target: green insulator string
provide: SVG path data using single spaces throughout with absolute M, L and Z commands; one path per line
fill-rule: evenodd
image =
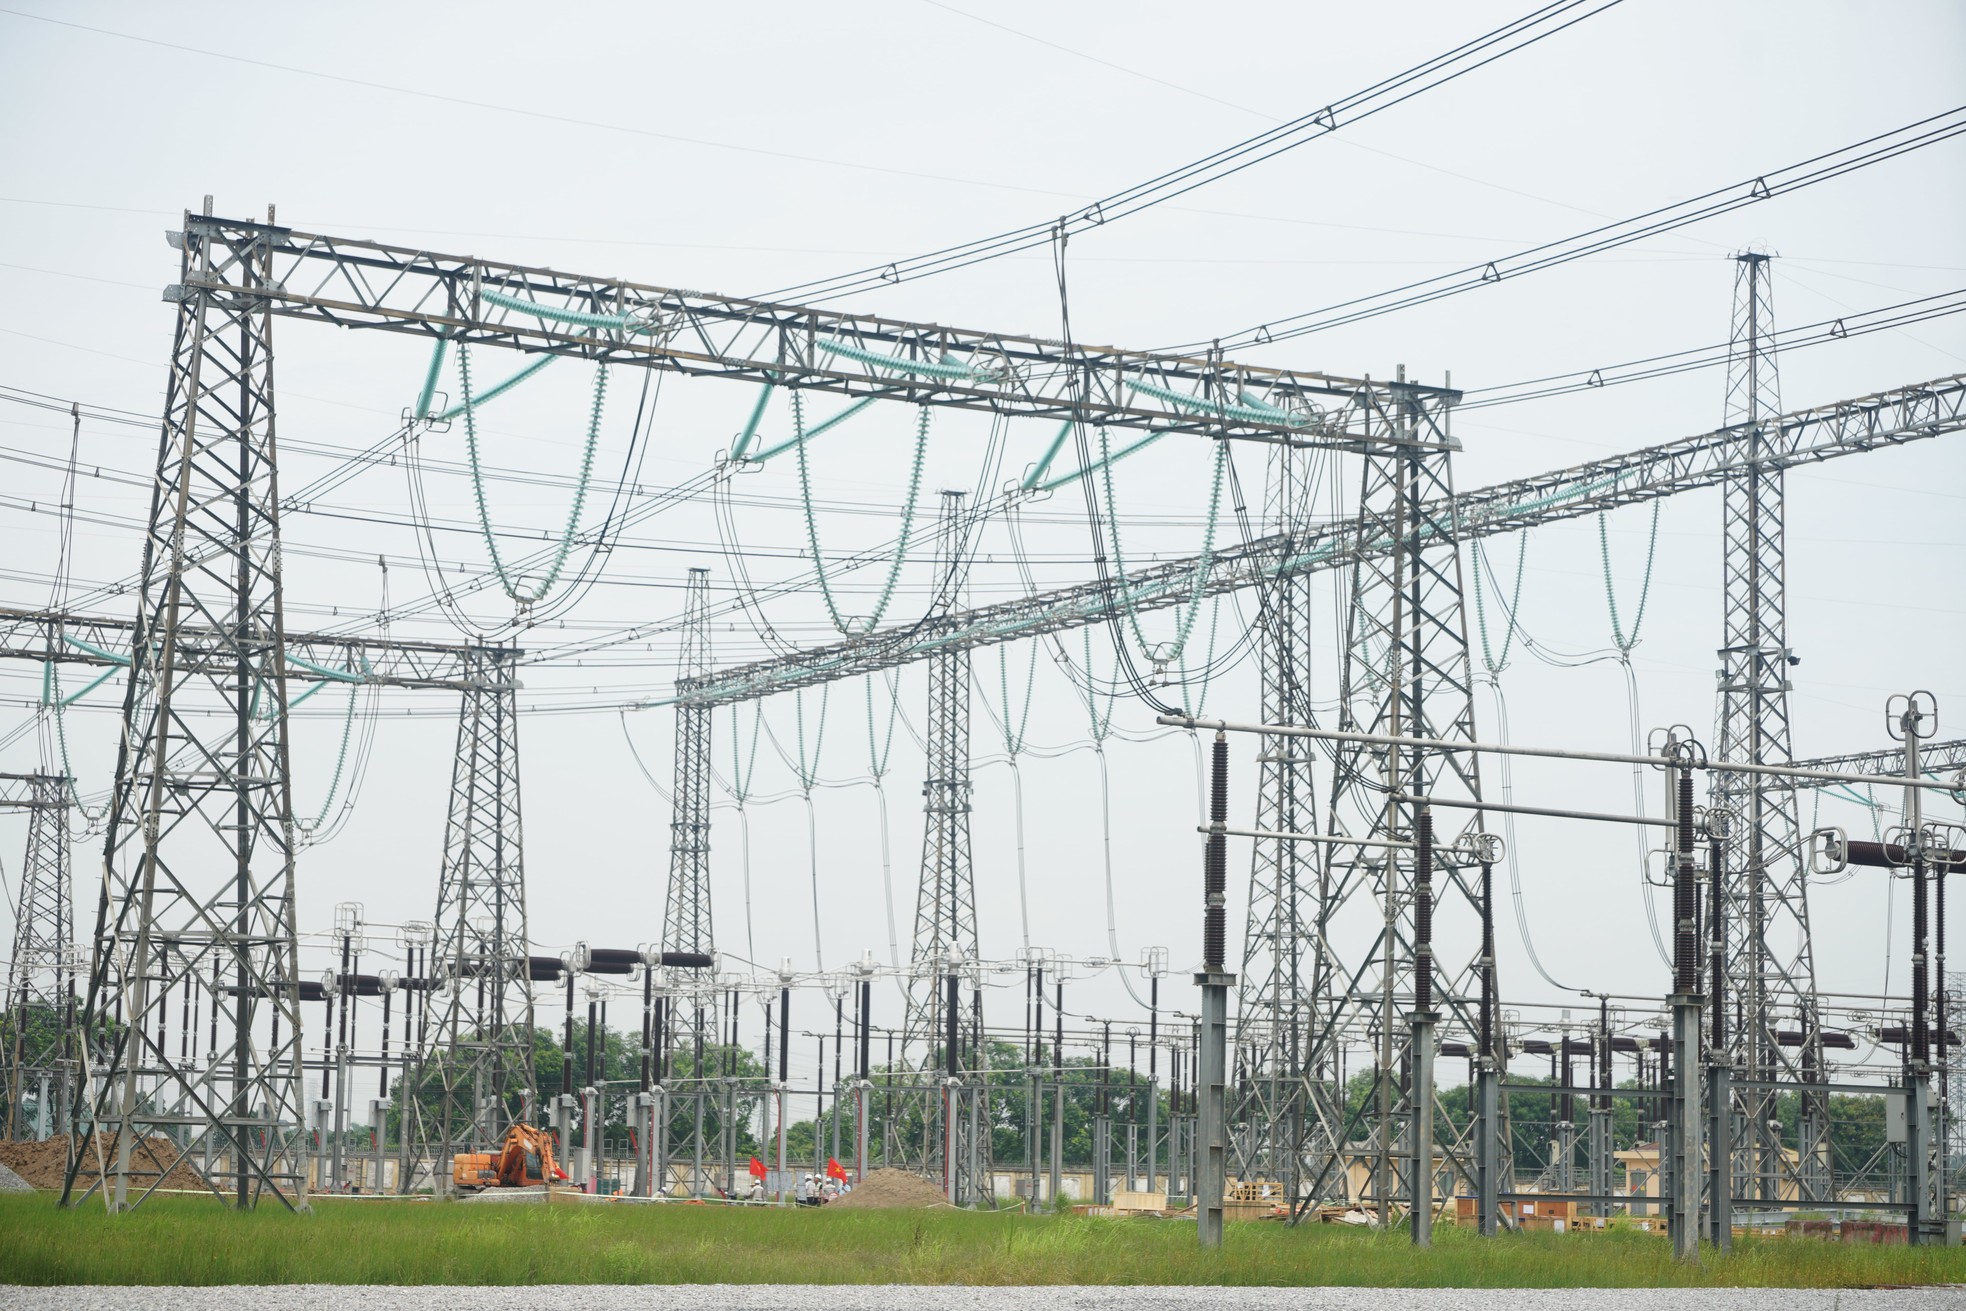
M 478 293 L 481 300 L 499 307 L 530 314 L 546 320 L 582 327 L 619 330 L 642 327 L 631 313 L 599 313 L 568 308 L 548 306 L 487 288 L 481 288 Z
M 818 340 L 814 343 L 820 350 L 880 368 L 952 380 L 963 380 L 978 376 L 974 369 L 946 360 L 940 361 L 912 360 L 886 355 L 838 341 Z
M 589 421 L 572 503 L 551 563 L 543 577 L 531 588 L 523 587 L 510 573 L 501 553 L 489 513 L 475 421 L 476 402 L 472 394 L 468 346 L 459 341 L 457 355 L 463 394 L 462 410 L 465 421 L 468 463 L 479 526 L 502 590 L 523 610 L 543 601 L 556 585 L 572 547 L 584 503 L 590 487 L 605 404 L 608 372 L 606 364 L 597 364 Z
M 1216 649 L 1222 596 L 1219 592 L 1212 599 L 1205 659 L 1202 666 L 1200 685 L 1193 707 L 1189 709 L 1184 708 L 1184 713 L 1200 718 L 1205 712 L 1206 699 L 1212 682 L 1214 657 Z M 1188 683 L 1188 669 L 1184 664 L 1181 668 L 1181 680 L 1184 694 Z
M 869 674 L 865 680 L 868 740 L 870 755 L 870 772 L 877 786 L 887 771 L 898 714 L 898 698 L 890 695 L 888 699 L 890 712 L 884 737 L 877 736 L 875 724 L 873 675 Z
M 448 342 L 446 338 L 439 337 L 435 344 L 424 382 L 418 396 L 414 409 L 414 417 L 420 421 L 428 415 L 438 381 L 440 377 Z
M 838 633 L 853 636 L 869 634 L 878 626 L 894 596 L 907 553 L 920 491 L 931 422 L 931 407 L 920 405 L 917 432 L 907 492 L 903 503 L 901 525 L 882 590 L 869 617 L 859 624 L 849 622 L 842 614 L 831 586 L 820 546 L 813 503 L 801 390 L 793 389 L 791 398 L 798 477 L 808 544 L 824 604 Z
M 1661 502 L 1653 500 L 1646 557 L 1640 593 L 1629 638 L 1623 630 L 1612 571 L 1605 514 L 1601 511 L 1596 515 L 1607 602 L 1616 646 L 1621 654 L 1628 654 L 1638 641 L 1647 605 L 1654 568 Z
M 1517 615 L 1523 581 L 1527 539 L 1526 535 L 1518 541 L 1518 556 L 1510 597 L 1506 609 L 1507 624 L 1500 659 L 1494 657 L 1485 611 L 1485 602 L 1482 578 L 1486 561 L 1485 552 L 1479 542 L 1474 545 L 1471 571 L 1483 663 L 1491 679 L 1507 668 L 1512 644 L 1518 630 Z
M 816 784 L 824 736 L 831 683 L 826 683 L 821 686 L 821 702 L 814 736 L 811 763 L 807 765 L 805 720 L 803 713 L 803 688 L 795 689 L 795 704 L 797 759 L 796 773 L 801 788 L 808 796 Z
M 1092 648 L 1090 639 L 1091 625 L 1082 627 L 1085 658 L 1086 696 L 1092 738 L 1095 745 L 1102 744 L 1109 734 L 1117 696 L 1117 684 L 1118 670 L 1116 657 L 1113 677 L 1109 681 L 1105 712 L 1103 718 L 1098 709 L 1098 692 L 1093 672 Z
M 732 794 L 740 809 L 748 797 L 755 774 L 755 765 L 762 721 L 762 707 L 754 704 L 754 719 L 748 758 L 740 751 L 739 704 L 734 702 L 731 708 L 732 730 L 731 737 L 733 762 L 732 783 Z
M 310 833 L 316 831 L 325 821 L 337 798 L 345 770 L 355 717 L 356 704 L 361 684 L 351 683 L 348 687 L 348 695 L 343 720 L 340 744 L 328 791 L 320 809 L 308 827 Z M 326 686 L 317 683 L 316 687 Z
M 1227 441 L 1217 442 L 1212 474 L 1210 497 L 1202 547 L 1188 584 L 1189 599 L 1181 609 L 1174 638 L 1166 644 L 1150 643 L 1140 623 L 1138 611 L 1124 583 L 1126 571 L 1111 470 L 1112 460 L 1108 430 L 1103 425 L 1098 428 L 1100 451 L 1099 463 L 1106 504 L 1105 518 L 1116 569 L 1121 580 L 1120 602 L 1129 627 L 1144 656 L 1160 666 L 1179 661 L 1199 613 L 1199 605 L 1214 559 L 1215 543 L 1228 450 Z
M 1023 750 L 1032 703 L 1038 652 L 1038 642 L 1030 642 L 1030 657 L 1021 713 L 1012 716 L 1007 667 L 1006 643 L 998 643 L 1000 697 L 1003 710 L 1002 727 L 1007 753 L 1014 758 Z
M 75 771 L 71 763 L 65 729 L 65 711 L 69 701 L 62 696 L 59 675 L 54 662 L 50 661 L 44 667 L 44 686 L 43 705 L 52 705 L 55 734 L 61 766 L 72 804 L 82 812 L 82 799 L 76 784 Z

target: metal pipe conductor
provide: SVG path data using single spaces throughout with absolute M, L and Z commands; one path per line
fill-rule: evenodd
M 1935 779 L 1833 771 L 1707 759 L 1703 754 L 1689 763 L 1669 755 L 1631 754 L 1376 734 L 1293 725 L 1267 725 L 1170 714 L 1155 717 L 1158 725 L 1191 729 L 1299 737 L 1328 741 L 1570 760 L 1628 765 L 1635 764 L 1782 777 L 1800 780 L 1880 786 L 1891 785 L 1952 793 L 1959 792 L 1966 783 L 1962 778 Z M 1429 805 L 1451 804 L 1443 798 L 1425 798 Z M 1484 809 L 1501 809 L 1492 804 Z

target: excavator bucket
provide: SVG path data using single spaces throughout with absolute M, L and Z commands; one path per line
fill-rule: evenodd
M 558 1166 L 553 1154 L 551 1140 L 547 1135 L 530 1125 L 515 1123 L 508 1131 L 498 1162 L 497 1174 L 499 1186 L 522 1187 L 565 1181 L 568 1177 Z

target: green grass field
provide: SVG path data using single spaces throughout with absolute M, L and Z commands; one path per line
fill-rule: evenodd
M 1231 1225 L 1221 1253 L 1200 1252 L 1191 1223 L 942 1211 L 794 1211 L 622 1205 L 485 1206 L 323 1200 L 310 1217 L 274 1211 L 235 1213 L 196 1199 L 156 1198 L 133 1214 L 110 1218 L 97 1206 L 62 1212 L 45 1196 L 0 1196 L 0 1283 L 165 1285 L 315 1283 L 413 1284 L 666 1283 L 1180 1284 L 1551 1287 L 1703 1285 L 1839 1287 L 1966 1282 L 1966 1250 L 1863 1246 L 1780 1239 L 1744 1240 L 1726 1257 L 1708 1253 L 1696 1267 L 1675 1264 L 1663 1239 L 1635 1232 L 1513 1235 L 1487 1241 L 1445 1228 L 1431 1252 L 1414 1252 L 1402 1237 L 1329 1226 Z

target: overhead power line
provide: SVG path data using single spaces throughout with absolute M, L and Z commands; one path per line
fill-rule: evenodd
M 1176 353 L 1204 348 L 1231 350 L 1304 336 L 1420 305 L 1638 242 L 1866 168 L 1966 133 L 1966 106 L 1962 106 L 1772 171 L 1622 220 L 1451 272 L 1267 322 L 1224 336 L 1161 348 Z
M 767 299 L 789 298 L 813 303 L 901 282 L 917 280 L 1041 246 L 1149 209 L 1354 124 L 1528 47 L 1614 6 L 1619 0 L 1560 0 L 1309 113 L 1100 199 L 1072 213 L 926 253 L 767 293 Z
M 1515 403 L 1662 377 L 1723 365 L 1731 356 L 1728 342 L 1583 370 L 1579 370 L 1490 387 L 1466 389 L 1456 412 Z M 1966 311 L 1966 288 L 1956 290 L 1769 333 L 1767 349 L 1785 352 L 1907 326 Z

